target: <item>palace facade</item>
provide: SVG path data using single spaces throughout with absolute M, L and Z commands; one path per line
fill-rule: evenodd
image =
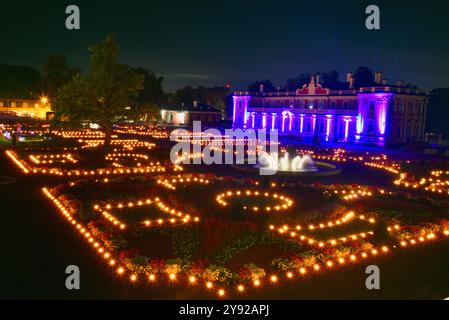
M 319 76 L 312 78 L 309 84 L 292 92 L 287 91 L 265 92 L 262 85 L 259 92 L 235 92 L 233 98 L 233 127 L 238 128 L 254 128 L 277 129 L 280 134 L 292 135 L 304 140 L 317 138 L 321 141 L 374 144 L 380 146 L 419 142 L 424 142 L 426 114 L 428 99 L 427 92 L 418 89 L 414 89 L 404 86 L 400 80 L 394 85 L 388 84 L 386 80 L 381 80 L 381 73 L 376 73 L 374 86 L 354 88 L 354 80 L 352 74 L 348 72 L 346 81 L 341 87 L 336 89 L 324 88 L 319 82 Z

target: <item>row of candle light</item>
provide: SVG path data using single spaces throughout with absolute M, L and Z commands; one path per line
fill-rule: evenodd
M 158 218 L 153 221 L 146 219 L 141 223 L 146 226 L 157 225 L 161 225 L 165 223 L 174 224 L 177 222 L 185 223 L 194 222 L 199 222 L 199 217 L 194 217 L 192 218 L 190 214 L 186 214 L 180 211 L 178 211 L 166 205 L 166 204 L 157 197 L 153 199 L 144 199 L 135 201 L 131 201 L 126 204 L 120 203 L 114 203 L 110 202 L 101 206 L 98 204 L 94 205 L 94 209 L 99 212 L 109 221 L 115 226 L 121 229 L 125 229 L 127 227 L 125 223 L 122 222 L 109 212 L 109 210 L 114 209 L 118 209 L 138 207 L 147 206 L 154 204 L 162 211 L 176 217 L 167 219 Z
M 341 242 L 346 242 L 349 240 L 356 240 L 360 237 L 365 238 L 369 235 L 373 235 L 373 232 L 371 231 L 362 232 L 357 234 L 352 234 L 335 239 L 331 239 L 326 241 L 321 241 L 314 238 L 301 233 L 302 230 L 309 230 L 309 232 L 318 229 L 324 229 L 343 225 L 351 221 L 356 218 L 360 220 L 366 221 L 371 224 L 373 224 L 376 222 L 374 218 L 366 218 L 365 215 L 361 215 L 357 216 L 354 212 L 351 211 L 343 216 L 342 218 L 317 225 L 311 224 L 307 227 L 304 227 L 300 225 L 297 225 L 293 228 L 287 225 L 277 227 L 273 225 L 268 226 L 271 231 L 276 231 L 280 234 L 287 234 L 294 238 L 298 238 L 298 239 L 311 245 L 317 246 L 321 248 L 325 246 L 326 244 L 334 246 Z
M 175 184 L 189 183 L 198 183 L 207 185 L 210 181 L 206 179 L 202 178 L 194 177 L 193 178 L 189 177 L 184 178 L 180 175 L 177 176 L 177 177 L 169 179 L 165 179 L 163 180 L 159 179 L 158 178 L 157 183 L 169 189 L 176 190 Z
M 343 200 L 352 200 L 357 199 L 360 197 L 370 197 L 374 194 L 373 193 L 372 191 L 363 190 L 361 186 L 357 186 L 358 190 L 342 188 L 339 190 L 334 190 L 335 195 L 336 194 L 341 194 Z M 379 193 L 384 194 L 385 194 L 385 190 L 380 190 Z
M 142 160 L 146 162 L 149 158 L 147 155 L 138 153 L 110 153 L 105 156 L 105 160 L 107 161 L 111 161 L 113 166 L 116 167 L 122 168 L 126 167 L 124 164 L 120 163 L 121 159 L 126 158 L 130 158 L 135 162 L 136 162 L 135 166 L 137 167 L 141 167 L 143 165 L 137 161 Z M 155 164 L 151 162 L 152 163 L 146 164 L 151 166 L 156 165 L 160 165 L 159 161 Z
M 106 260 L 109 266 L 115 268 L 117 264 L 117 260 L 113 257 L 112 253 L 105 249 L 93 236 L 88 230 L 81 222 L 76 220 L 70 212 L 70 210 L 63 205 L 50 191 L 50 190 L 44 187 L 42 190 L 45 195 L 49 198 L 62 215 L 81 235 L 93 248 L 96 253 L 103 259 Z M 118 267 L 117 272 L 122 273 L 125 271 L 124 267 Z
M 9 150 L 5 152 L 13 161 L 24 173 L 42 174 L 46 174 L 60 176 L 83 176 L 106 175 L 136 174 L 142 173 L 161 173 L 166 171 L 166 168 L 158 163 L 151 163 L 147 166 L 126 167 L 118 169 L 106 168 L 98 168 L 93 170 L 75 169 L 67 169 L 38 167 L 34 167 L 30 165 L 24 160 L 19 159 L 15 153 Z
M 97 130 L 93 130 L 86 129 L 82 130 L 71 130 L 73 131 L 63 130 L 59 131 L 59 130 L 52 131 L 52 134 L 63 137 L 63 138 L 72 139 L 77 139 L 81 138 L 85 139 L 94 138 L 104 138 L 105 136 L 104 132 Z M 117 136 L 112 134 L 112 138 L 116 138 Z
M 57 154 L 45 155 L 39 154 L 31 155 L 29 156 L 30 160 L 34 162 L 36 164 L 52 164 L 55 160 L 63 163 L 68 162 L 75 163 L 79 162 L 77 160 L 73 158 L 72 154 L 68 153 L 70 154 Z M 46 160 L 41 160 L 41 159 L 45 159 Z
M 142 141 L 135 139 L 114 139 L 109 142 L 113 145 L 117 145 L 128 151 L 132 151 L 138 148 L 145 148 L 149 150 L 153 149 L 156 145 L 152 143 L 146 141 Z M 82 144 L 82 148 L 94 148 L 100 146 L 104 144 L 104 139 L 95 139 L 89 140 L 79 139 L 78 142 Z M 118 151 L 116 148 L 114 151 Z
M 261 208 L 258 206 L 252 206 L 249 208 L 253 211 L 265 210 L 267 213 L 273 210 L 277 211 L 289 209 L 293 205 L 293 201 L 287 197 L 283 195 L 279 195 L 276 193 L 272 193 L 268 192 L 247 190 L 245 191 L 236 190 L 234 191 L 229 190 L 216 196 L 217 203 L 224 207 L 230 204 L 225 199 L 233 197 L 250 197 L 250 196 L 270 198 L 278 200 L 283 203 L 279 205 L 269 206 L 265 206 Z M 247 205 L 242 208 L 247 209 Z
M 420 189 L 428 192 L 432 192 L 441 194 L 444 193 L 449 194 L 449 179 L 440 179 L 444 172 L 440 171 L 437 172 L 440 172 L 437 176 L 433 170 L 428 178 L 421 178 L 419 182 L 412 181 L 408 181 L 406 173 L 401 174 L 399 178 L 393 182 L 397 185 L 401 185 L 407 188 Z M 448 175 L 447 173 L 444 175 Z
M 116 127 L 114 131 L 117 133 L 144 136 L 149 136 L 153 138 L 160 139 L 164 139 L 169 137 L 167 131 L 163 129 L 156 126 L 132 126 L 130 127 L 121 125 Z

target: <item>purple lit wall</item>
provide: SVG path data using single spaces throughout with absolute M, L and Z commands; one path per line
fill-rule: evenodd
M 357 131 L 356 140 L 360 140 L 362 142 L 375 143 L 379 145 L 384 145 L 385 141 L 386 128 L 388 120 L 388 107 L 393 97 L 393 93 L 376 93 L 361 93 L 358 95 L 359 109 L 357 120 Z
M 302 107 L 292 107 L 288 109 L 280 108 L 263 102 L 252 105 L 252 97 L 246 93 L 233 96 L 233 123 L 234 127 L 251 128 L 278 129 L 280 133 L 295 135 L 308 139 L 318 134 L 323 141 L 356 142 L 383 145 L 389 140 L 389 109 L 395 93 L 387 92 L 359 92 L 357 95 L 358 109 L 309 109 L 307 104 Z
M 349 122 L 351 121 L 350 117 L 344 117 L 345 127 L 344 137 L 345 141 L 348 139 L 349 131 Z
M 328 141 L 329 140 L 331 127 L 332 115 L 328 114 L 327 116 L 326 114 L 326 141 Z
M 247 110 L 249 106 L 250 96 L 233 96 L 233 125 L 236 126 L 241 126 L 246 127 L 247 122 L 250 115 Z M 241 120 L 243 120 L 243 124 L 242 122 Z
M 357 133 L 358 135 L 362 133 L 363 131 L 363 118 L 361 113 L 359 112 L 358 116 L 357 117 Z
M 388 99 L 382 99 L 382 102 L 378 104 L 377 109 L 377 117 L 379 133 L 382 135 L 384 135 L 385 134 L 386 122 L 387 113 Z

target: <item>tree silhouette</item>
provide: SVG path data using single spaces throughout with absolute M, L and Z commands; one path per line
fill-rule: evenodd
M 133 104 L 135 98 L 143 87 L 143 76 L 133 71 L 126 65 L 117 62 L 119 54 L 119 44 L 113 35 L 109 35 L 101 42 L 93 45 L 88 48 L 91 55 L 88 73 L 85 75 L 78 74 L 68 83 L 60 89 L 53 105 L 56 118 L 60 120 L 66 120 L 73 124 L 79 124 L 85 122 L 94 122 L 99 124 L 103 129 L 105 133 L 105 146 L 109 146 L 114 122 L 120 121 L 128 114 Z

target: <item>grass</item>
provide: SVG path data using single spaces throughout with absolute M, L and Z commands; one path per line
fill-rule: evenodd
M 11 141 L 2 136 L 0 136 L 0 146 L 10 146 L 12 145 Z

